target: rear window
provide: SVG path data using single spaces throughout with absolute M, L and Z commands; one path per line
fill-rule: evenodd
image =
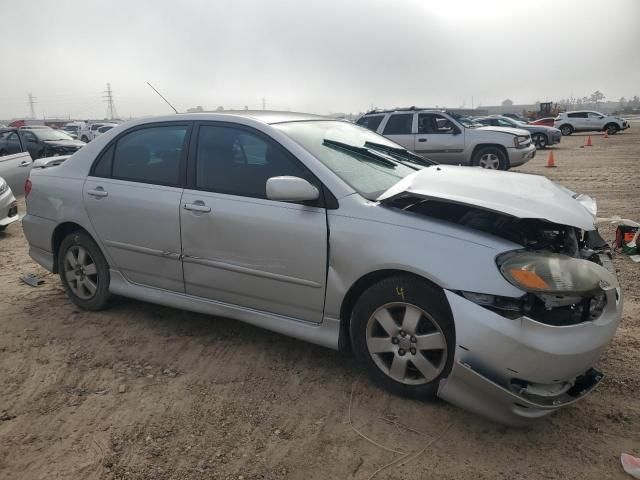
M 411 134 L 413 118 L 413 114 L 394 114 L 390 116 L 390 117 L 384 129 L 383 135 Z
M 359 125 L 369 129 L 373 131 L 376 131 L 383 119 L 385 115 L 374 115 L 370 116 L 365 116 L 360 118 L 356 123 Z

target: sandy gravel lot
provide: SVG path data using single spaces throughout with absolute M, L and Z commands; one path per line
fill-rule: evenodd
M 47 273 L 30 260 L 20 224 L 12 224 L 0 238 L 0 479 L 369 479 L 380 468 L 415 451 L 396 464 L 377 473 L 373 478 L 400 479 L 627 479 L 618 462 L 621 451 L 640 455 L 640 266 L 620 255 L 615 260 L 626 297 L 623 321 L 617 335 L 598 366 L 608 375 L 599 389 L 583 401 L 526 430 L 510 430 L 444 404 L 409 401 L 386 394 L 373 386 L 359 373 L 351 356 L 311 345 L 230 320 L 205 316 L 120 298 L 110 309 L 100 313 L 81 312 L 66 299 L 57 277 Z M 580 148 L 586 136 L 565 137 L 555 152 L 559 169 L 544 169 L 545 151 L 520 170 L 544 174 L 575 190 L 597 197 L 601 216 L 640 217 L 640 122 L 628 132 L 605 139 L 596 134 L 592 148 Z M 41 275 L 46 283 L 36 289 L 22 284 L 17 277 L 26 273 Z M 353 426 L 382 446 L 377 446 L 358 435 Z M 603 228 L 606 239 L 613 239 L 613 228 Z

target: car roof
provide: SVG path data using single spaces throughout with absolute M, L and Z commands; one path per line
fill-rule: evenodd
M 448 111 L 445 109 L 431 108 L 410 107 L 408 108 L 400 108 L 384 110 L 373 110 L 365 113 L 363 116 L 380 115 L 390 113 L 401 113 L 424 112 L 435 112 L 440 113 Z

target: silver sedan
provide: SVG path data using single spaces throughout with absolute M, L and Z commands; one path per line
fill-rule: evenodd
M 304 114 L 269 112 L 238 112 L 221 114 L 189 114 L 133 121 L 111 129 L 72 156 L 36 160 L 27 183 L 27 212 L 23 225 L 32 258 L 50 271 L 57 272 L 71 301 L 88 311 L 105 308 L 113 294 L 199 312 L 230 317 L 334 349 L 352 349 L 361 366 L 378 385 L 398 395 L 422 399 L 436 396 L 505 424 L 518 425 L 546 415 L 587 395 L 603 378 L 594 366 L 616 330 L 622 310 L 622 296 L 606 245 L 594 227 L 595 203 L 539 176 L 435 164 L 370 131 L 350 123 Z

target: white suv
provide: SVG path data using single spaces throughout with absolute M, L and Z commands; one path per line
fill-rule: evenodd
M 571 111 L 561 113 L 554 119 L 554 127 L 560 129 L 564 136 L 570 135 L 575 132 L 596 131 L 605 131 L 611 135 L 615 134 L 619 131 L 624 130 L 630 127 L 629 122 L 622 118 L 615 116 L 610 116 L 594 111 Z
M 388 111 L 372 111 L 359 118 L 356 123 L 382 135 L 425 158 L 441 163 L 479 166 L 484 168 L 505 170 L 525 163 L 535 156 L 536 148 L 532 143 L 530 133 L 522 129 L 487 126 L 475 123 L 471 119 L 449 112 L 437 110 L 417 109 L 413 107 L 409 109 Z

